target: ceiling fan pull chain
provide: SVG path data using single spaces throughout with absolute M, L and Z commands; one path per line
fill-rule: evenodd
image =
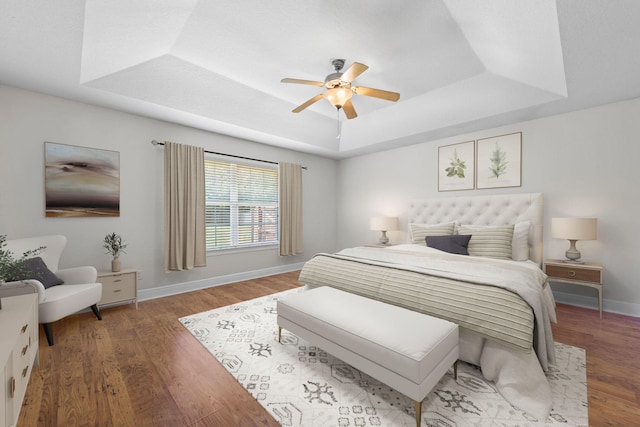
M 336 140 L 337 138 L 340 142 L 341 136 L 341 127 L 340 112 L 340 108 L 338 108 L 336 109 L 337 113 L 337 131 Z

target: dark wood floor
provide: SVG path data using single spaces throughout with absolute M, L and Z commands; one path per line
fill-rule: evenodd
M 176 319 L 180 317 L 296 287 L 298 271 L 149 301 L 140 302 L 138 311 L 131 305 L 103 309 L 103 321 L 97 321 L 92 313 L 81 313 L 54 323 L 55 346 L 48 348 L 43 332 L 40 337 L 40 366 L 33 370 L 17 427 L 96 426 L 278 426 L 265 411 L 190 334 Z M 554 327 L 554 338 L 558 341 L 587 349 L 589 416 L 591 426 L 640 426 L 640 319 L 605 313 L 602 322 L 598 318 L 597 311 L 558 305 L 559 322 Z

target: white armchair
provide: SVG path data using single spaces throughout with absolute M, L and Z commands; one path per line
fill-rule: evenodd
M 66 237 L 61 235 L 51 235 L 11 240 L 7 240 L 5 249 L 9 250 L 17 257 L 21 257 L 24 252 L 44 246 L 45 248 L 38 256 L 42 258 L 48 269 L 65 282 L 61 284 L 47 288 L 38 280 L 32 279 L 15 282 L 8 282 L 0 286 L 0 297 L 29 293 L 38 293 L 39 303 L 39 322 L 43 326 L 49 345 L 54 345 L 52 323 L 74 313 L 90 307 L 97 318 L 102 320 L 97 304 L 102 298 L 102 283 L 96 283 L 97 277 L 97 272 L 94 266 L 85 266 L 58 270 L 59 259 L 67 241 Z

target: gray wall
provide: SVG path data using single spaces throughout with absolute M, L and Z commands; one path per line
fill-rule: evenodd
M 65 234 L 69 241 L 61 262 L 61 267 L 90 264 L 101 270 L 110 270 L 110 256 L 105 254 L 101 244 L 103 237 L 110 232 L 121 234 L 129 246 L 122 258 L 123 266 L 142 270 L 140 288 L 147 290 L 174 284 L 195 283 L 200 287 L 227 281 L 294 270 L 315 253 L 335 250 L 336 234 L 336 215 L 337 161 L 278 148 L 133 115 L 4 86 L 0 87 L 0 234 L 7 234 L 9 239 L 44 234 Z M 149 144 L 152 139 L 166 140 L 204 147 L 209 150 L 275 161 L 285 161 L 306 165 L 309 169 L 303 172 L 305 253 L 292 257 L 280 257 L 276 248 L 218 254 L 207 257 L 208 266 L 188 272 L 165 273 L 163 263 L 163 149 Z M 119 151 L 121 167 L 121 209 L 120 218 L 46 218 L 44 190 L 44 141 Z M 170 293 L 181 291 L 177 285 Z M 151 291 L 146 296 L 159 296 Z
M 498 194 L 517 192 L 543 192 L 545 200 L 544 257 L 549 258 L 562 258 L 569 242 L 552 238 L 550 232 L 551 217 L 561 216 L 598 217 L 598 240 L 578 242 L 578 248 L 586 261 L 600 262 L 605 266 L 604 281 L 605 309 L 631 314 L 640 315 L 640 284 L 638 279 L 637 254 L 638 227 L 640 215 L 640 169 L 634 163 L 640 159 L 640 100 L 636 99 L 576 112 L 507 126 L 344 160 L 339 165 L 338 218 L 338 247 L 344 247 L 377 241 L 378 233 L 368 230 L 369 217 L 382 214 L 400 216 L 402 231 L 388 232 L 391 242 L 404 242 L 407 237 L 406 209 L 408 199 L 440 196 Z M 438 193 L 437 156 L 439 146 L 479 139 L 514 132 L 523 132 L 522 153 L 522 186 L 515 188 Z M 557 299 L 582 305 L 597 306 L 595 290 L 554 283 Z

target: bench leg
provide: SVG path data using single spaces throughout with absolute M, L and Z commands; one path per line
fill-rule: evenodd
M 454 380 L 457 380 L 457 373 L 458 363 L 457 359 L 454 363 L 453 367 L 454 371 Z
M 414 400 L 415 411 L 416 415 L 416 427 L 420 427 L 421 423 L 422 407 L 422 402 L 419 402 Z
M 278 341 L 280 344 L 281 340 L 282 328 L 281 326 L 278 326 Z

